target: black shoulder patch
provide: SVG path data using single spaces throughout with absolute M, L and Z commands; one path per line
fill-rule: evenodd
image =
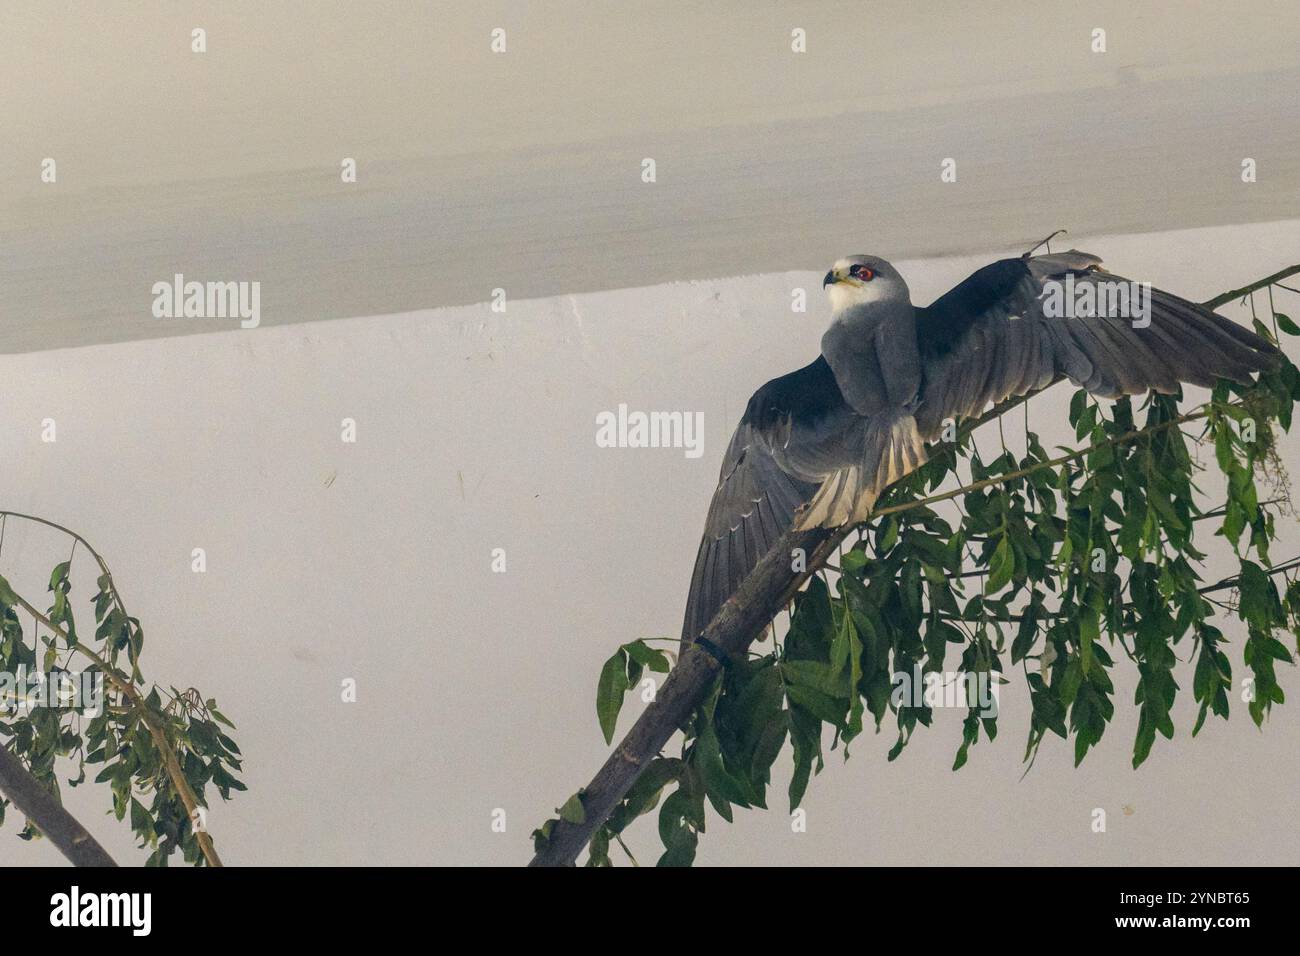
M 834 409 L 844 405 L 844 400 L 833 372 L 823 356 L 819 356 L 815 361 L 800 369 L 770 381 L 757 390 L 751 398 L 742 419 L 743 423 L 760 430 L 765 430 L 788 416 L 797 424 L 810 424 Z
M 933 355 L 946 353 L 958 340 L 964 332 L 999 301 L 1011 297 L 1019 285 L 1030 273 L 1026 260 L 1017 258 L 1000 260 L 980 269 L 927 307 L 918 310 L 917 321 L 918 344 L 923 354 Z

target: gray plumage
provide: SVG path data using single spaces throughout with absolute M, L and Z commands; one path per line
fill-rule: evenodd
M 882 491 L 926 462 L 925 443 L 938 438 L 946 422 L 975 416 L 991 404 L 1045 386 L 1061 375 L 1099 397 L 1111 398 L 1153 390 L 1172 394 L 1182 382 L 1209 387 L 1222 377 L 1245 383 L 1253 372 L 1277 367 L 1277 349 L 1267 340 L 1198 305 L 1151 288 L 1148 326 L 1135 328 L 1134 318 L 1105 313 L 1086 317 L 1049 317 L 1046 304 L 1067 278 L 1077 289 L 1090 283 L 1097 298 L 1106 284 L 1129 282 L 1102 269 L 1099 258 L 1073 250 L 1065 253 L 1002 260 L 980 270 L 926 308 L 913 307 L 904 278 L 886 260 L 862 255 L 840 260 L 825 278 L 834 316 L 814 363 L 766 384 L 753 395 L 727 450 L 695 564 L 682 634 L 683 643 L 694 640 L 761 558 L 788 528 L 836 527 L 865 520 Z

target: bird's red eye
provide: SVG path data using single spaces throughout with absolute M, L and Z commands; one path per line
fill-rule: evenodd
M 874 272 L 869 268 L 863 265 L 855 264 L 851 268 L 849 273 L 851 277 L 856 278 L 862 281 L 871 281 L 874 277 Z

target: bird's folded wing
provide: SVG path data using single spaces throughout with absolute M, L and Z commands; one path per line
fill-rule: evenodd
M 1078 294 L 1088 284 L 1098 312 L 1115 311 L 1113 291 L 1128 280 L 1101 270 L 1099 258 L 1073 250 L 1065 253 L 999 261 L 981 269 L 930 306 L 917 312 L 917 335 L 925 378 L 916 418 L 922 438 L 930 441 L 941 432 L 944 421 L 978 414 L 989 404 L 1045 386 L 1062 374 L 1095 395 L 1111 397 L 1154 390 L 1172 394 L 1182 382 L 1211 387 L 1219 377 L 1247 382 L 1251 373 L 1277 366 L 1277 349 L 1266 340 L 1203 307 L 1152 288 L 1147 315 L 1136 315 L 1138 299 L 1130 297 L 1126 315 L 1065 316 L 1044 305 L 1064 287 Z

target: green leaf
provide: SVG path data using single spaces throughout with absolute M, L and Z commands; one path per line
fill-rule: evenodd
M 790 701 L 806 710 L 819 719 L 838 727 L 843 728 L 847 701 L 833 699 L 827 695 L 805 686 L 792 684 L 788 686 L 786 692 Z
M 70 562 L 66 561 L 55 566 L 52 571 L 49 583 L 49 590 L 53 591 L 57 591 L 66 579 L 70 566 Z
M 660 867 L 688 867 L 693 862 L 698 842 L 698 831 L 702 826 L 702 815 L 692 795 L 684 789 L 679 788 L 665 800 L 661 808 L 658 823 L 660 837 L 666 849 L 656 865 Z
M 726 769 L 715 729 L 710 722 L 705 727 L 696 743 L 696 757 L 701 779 L 710 802 L 721 816 L 730 821 L 731 815 L 728 804 L 736 804 L 743 807 L 751 806 L 743 785 Z
M 1090 607 L 1080 608 L 1079 619 L 1082 671 L 1086 674 L 1092 673 L 1093 665 L 1093 646 L 1100 634 L 1099 619 L 1096 610 Z
M 138 800 L 133 797 L 130 802 L 130 821 L 132 829 L 140 833 L 144 831 L 152 831 L 152 820 L 148 812 L 145 808 Z
M 781 710 L 770 718 L 760 734 L 754 748 L 750 771 L 750 779 L 765 786 L 770 780 L 770 769 L 783 747 L 790 725 L 789 711 Z
M 589 856 L 586 866 L 594 868 L 599 867 L 609 867 L 613 865 L 609 855 L 610 833 L 605 827 L 600 827 L 593 835 L 589 845 Z
M 1082 389 L 1078 389 L 1072 396 L 1069 408 L 1068 417 L 1069 422 L 1073 425 L 1077 424 L 1087 405 L 1087 392 Z
M 808 660 L 784 661 L 778 666 L 787 684 L 810 689 L 828 697 L 848 698 L 848 690 L 841 670 L 827 663 Z
M 1013 549 L 1007 536 L 1003 536 L 996 548 L 989 565 L 989 575 L 986 582 L 985 594 L 992 594 L 1002 589 L 1011 579 L 1014 574 L 1016 565 Z
M 670 665 L 668 657 L 660 650 L 652 649 L 640 639 L 622 646 L 630 659 L 654 672 L 663 673 L 668 672 Z
M 626 652 L 621 648 L 604 663 L 598 682 L 596 706 L 598 719 L 606 744 L 611 744 L 625 692 L 628 688 L 626 672 L 627 658 Z
M 1017 635 L 1012 645 L 1011 652 L 1012 664 L 1018 663 L 1031 653 L 1038 637 L 1037 617 L 1041 604 L 1041 597 L 1036 594 L 1032 602 L 1024 611 L 1018 628 Z
M 853 623 L 852 615 L 846 610 L 843 621 L 849 637 L 850 647 L 849 666 L 850 664 L 849 687 L 850 708 L 847 722 L 843 736 L 846 743 L 862 732 L 864 706 L 858 687 L 863 675 L 862 668 L 863 644 Z
M 790 716 L 794 763 L 794 769 L 788 789 L 789 809 L 791 813 L 799 807 L 810 779 L 814 761 L 820 753 L 820 742 L 810 738 L 800 731 L 799 718 L 792 712 Z M 815 727 L 820 731 L 821 723 L 816 721 Z
M 607 824 L 611 832 L 620 833 L 636 818 L 654 808 L 663 790 L 669 782 L 678 779 L 683 767 L 682 761 L 675 758 L 658 757 L 654 759 L 632 785 L 623 801 L 611 814 Z
M 579 793 L 574 793 L 563 805 L 558 812 L 561 819 L 572 824 L 582 824 L 585 820 L 585 809 Z

